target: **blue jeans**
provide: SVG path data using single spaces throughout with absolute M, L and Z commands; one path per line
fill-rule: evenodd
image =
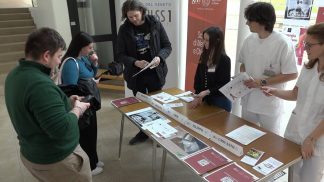
M 228 112 L 231 112 L 232 106 L 232 104 L 230 100 L 225 97 L 219 96 L 209 96 L 206 100 L 206 102 L 210 105 L 216 106 L 225 110 Z

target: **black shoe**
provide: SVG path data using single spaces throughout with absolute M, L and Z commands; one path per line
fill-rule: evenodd
M 144 133 L 141 131 L 138 133 L 137 133 L 135 137 L 134 137 L 129 141 L 129 145 L 135 145 L 137 143 L 141 143 L 147 140 L 148 138 L 148 136 Z

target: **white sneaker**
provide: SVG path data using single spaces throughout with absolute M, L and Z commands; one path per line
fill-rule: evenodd
M 103 172 L 103 168 L 99 167 L 96 167 L 95 169 L 91 171 L 92 176 L 98 175 L 99 174 Z
M 103 168 L 104 166 L 104 162 L 100 161 L 97 161 L 99 162 L 95 165 L 98 167 L 99 167 Z

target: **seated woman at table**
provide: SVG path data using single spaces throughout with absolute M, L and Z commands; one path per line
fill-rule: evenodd
M 210 27 L 203 31 L 203 38 L 204 46 L 199 61 L 195 75 L 194 82 L 194 87 L 196 95 L 194 100 L 191 103 L 191 108 L 196 108 L 204 101 L 209 104 L 222 108 L 229 112 L 231 111 L 232 105 L 231 101 L 224 96 L 218 89 L 222 87 L 230 81 L 231 61 L 227 55 L 225 51 L 224 44 L 224 35 L 221 29 L 217 27 Z
M 324 131 L 324 99 L 323 95 L 324 91 L 324 23 L 318 24 L 308 28 L 304 43 L 304 47 L 307 53 L 309 60 L 303 67 L 295 87 L 291 90 L 283 90 L 267 87 L 263 87 L 261 88 L 265 94 L 269 96 L 273 95 L 286 100 L 297 101 L 295 109 L 293 110 L 285 132 L 285 138 L 301 145 L 301 153 L 303 157 L 303 160 L 293 166 L 293 181 L 302 182 L 310 181 L 319 182 L 323 180 L 324 166 L 324 139 L 323 135 Z

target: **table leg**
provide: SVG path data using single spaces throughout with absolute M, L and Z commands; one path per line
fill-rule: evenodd
M 156 180 L 156 155 L 157 145 L 156 141 L 153 140 L 153 146 L 152 161 L 152 173 L 153 181 L 155 182 Z
M 160 182 L 163 182 L 164 177 L 164 173 L 166 160 L 166 153 L 167 155 L 166 149 L 163 149 L 162 160 L 161 166 L 160 177 Z
M 293 182 L 293 167 L 289 167 L 288 170 L 288 182 Z
M 121 159 L 121 155 L 122 143 L 123 135 L 124 123 L 124 119 L 125 117 L 123 113 L 122 115 L 121 122 L 120 133 L 119 148 L 119 152 L 118 157 L 120 161 Z

